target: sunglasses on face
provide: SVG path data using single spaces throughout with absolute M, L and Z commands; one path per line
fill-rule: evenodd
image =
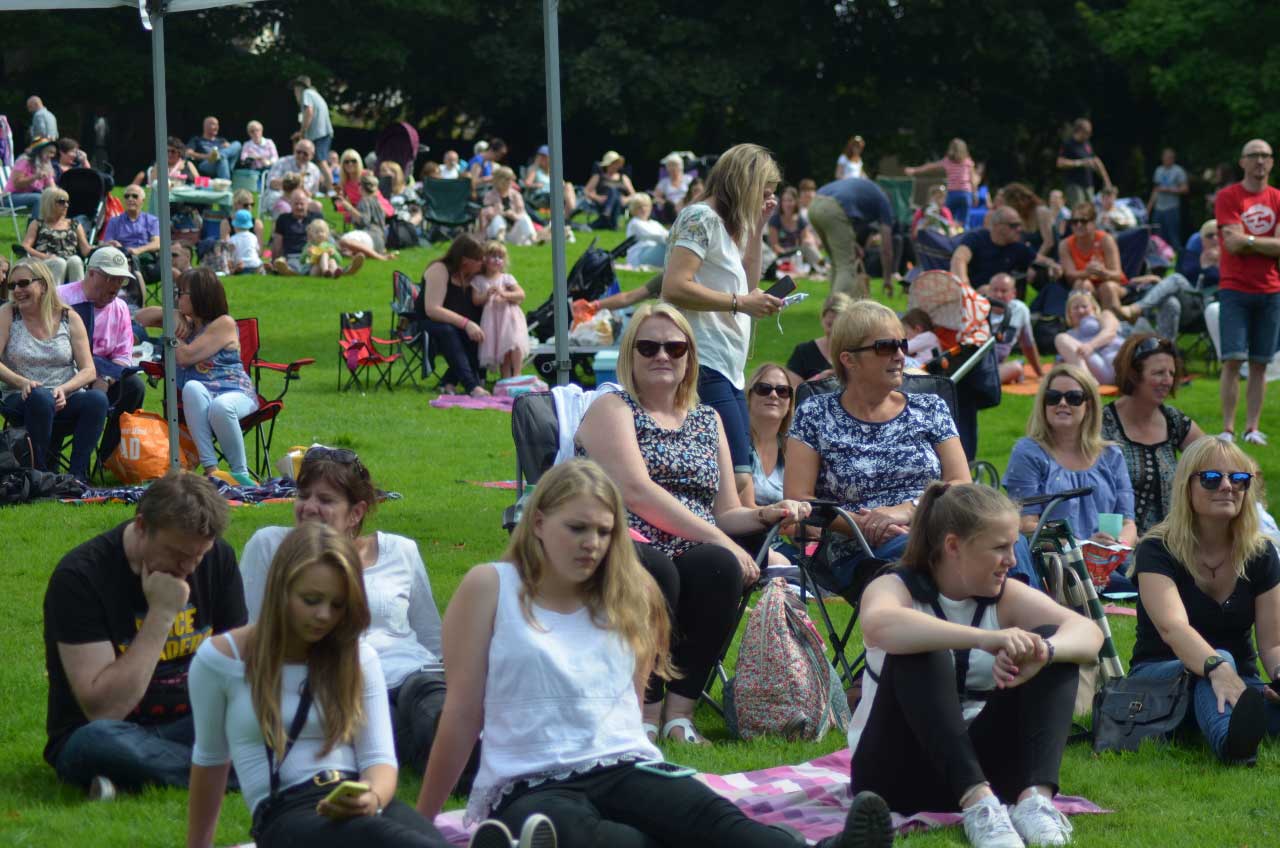
M 137 194 L 130 193 L 132 194 L 125 194 L 124 197 L 127 200 L 141 200 L 143 195 Z
M 11 278 L 8 282 L 13 288 L 24 288 L 34 283 L 35 282 L 34 278 L 29 278 L 15 279 Z
M 846 352 L 855 353 L 873 350 L 878 356 L 892 356 L 896 351 L 900 351 L 905 355 L 908 350 L 909 339 L 903 338 L 901 339 L 878 339 L 870 344 L 851 349 Z
M 752 392 L 759 397 L 766 397 L 775 394 L 781 399 L 786 400 L 790 398 L 792 394 L 792 387 L 787 384 L 776 385 L 760 382 L 752 386 Z
M 57 199 L 53 202 L 58 206 L 65 206 L 69 205 L 69 199 Z
M 1057 406 L 1061 401 L 1065 400 L 1069 406 L 1078 407 L 1084 404 L 1086 399 L 1086 394 L 1081 390 L 1071 390 L 1063 392 L 1062 391 L 1050 389 L 1045 392 L 1044 398 L 1046 406 Z
M 1083 226 L 1087 225 L 1093 222 L 1089 219 L 1081 218 L 1072 218 L 1069 223 L 1073 226 Z
M 1218 490 L 1224 477 L 1228 479 L 1232 492 L 1241 492 L 1247 490 L 1251 484 L 1252 474 L 1247 472 L 1232 472 L 1228 473 L 1216 470 L 1203 470 L 1195 474 L 1203 488 L 1210 491 Z
M 635 349 L 642 357 L 649 358 L 655 357 L 660 349 L 665 351 L 672 360 L 683 358 L 686 354 L 690 344 L 686 341 L 677 341 L 659 342 L 651 340 L 636 340 Z

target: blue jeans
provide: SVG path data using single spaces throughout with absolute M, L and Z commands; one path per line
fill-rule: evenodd
M 25 192 L 16 192 L 9 195 L 8 200 L 11 201 L 15 208 L 26 208 L 30 217 L 35 220 L 39 215 L 39 208 L 42 195 L 38 192 L 33 193 Z
M 126 721 L 108 720 L 92 721 L 72 732 L 66 739 L 53 764 L 59 779 L 69 784 L 85 786 L 96 776 L 105 776 L 122 789 L 135 790 L 149 784 L 186 788 L 188 784 L 194 738 L 194 723 L 190 716 L 170 723 L 146 726 Z
M 944 201 L 946 208 L 950 211 L 955 222 L 960 225 L 967 228 L 968 216 L 973 193 L 966 191 L 948 190 Z
M 40 386 L 32 391 L 24 401 L 18 391 L 8 394 L 0 405 L 3 414 L 21 422 L 30 436 L 37 469 L 45 469 L 55 424 L 59 424 L 71 432 L 73 441 L 69 472 L 81 481 L 88 481 L 91 454 L 102 437 L 108 410 L 107 396 L 103 391 L 83 390 L 68 394 L 64 408 L 55 412 L 52 390 Z
M 312 140 L 315 150 L 315 156 L 313 160 L 322 168 L 328 167 L 327 162 L 329 152 L 332 145 L 333 138 L 332 134 L 313 139 Z
M 257 400 L 239 391 L 224 392 L 216 396 L 212 395 L 206 384 L 190 379 L 181 389 L 185 420 L 196 446 L 201 464 L 206 469 L 217 468 L 218 458 L 213 441 L 215 436 L 233 474 L 248 474 L 246 451 L 239 420 L 257 410 Z
M 446 360 L 448 367 L 441 379 L 441 384 L 454 385 L 461 382 L 468 393 L 482 384 L 481 378 L 482 372 L 478 360 L 478 344 L 471 341 L 464 331 L 451 324 L 427 319 L 421 322 L 435 348 Z M 428 366 L 424 358 L 424 369 Z
M 231 142 L 226 146 L 219 149 L 220 159 L 215 163 L 201 161 L 197 163 L 197 170 L 199 174 L 219 179 L 230 179 L 231 171 L 239 160 L 242 147 L 241 142 Z
M 1265 365 L 1274 357 L 1280 337 L 1280 293 L 1272 294 L 1249 293 L 1226 289 L 1219 289 L 1221 341 L 1221 360 L 1244 360 Z
M 697 386 L 700 402 L 710 406 L 719 413 L 728 443 L 735 473 L 750 473 L 752 448 L 749 427 L 749 416 L 745 397 L 742 391 L 738 389 L 720 372 L 700 365 Z
M 1222 757 L 1227 738 L 1232 707 L 1226 704 L 1222 713 L 1217 711 L 1217 700 L 1209 681 L 1201 677 L 1193 677 L 1192 708 L 1188 713 L 1188 723 L 1193 717 L 1216 756 Z M 1181 660 L 1175 660 L 1148 662 L 1132 666 L 1128 676 L 1135 679 L 1161 680 L 1176 678 L 1185 668 Z M 1267 735 L 1280 735 L 1280 705 L 1266 702 Z M 1246 686 L 1260 690 L 1264 685 L 1252 666 L 1240 675 Z M 1228 651 L 1217 649 L 1217 653 L 1240 674 L 1235 661 Z

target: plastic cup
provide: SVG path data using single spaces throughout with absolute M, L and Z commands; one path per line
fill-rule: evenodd
M 1098 518 L 1098 530 L 1102 533 L 1106 534 L 1118 540 L 1122 531 L 1124 518 L 1121 514 L 1111 513 L 1099 513 Z

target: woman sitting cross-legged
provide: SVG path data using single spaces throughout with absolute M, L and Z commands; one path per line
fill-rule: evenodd
M 780 829 L 757 823 L 694 777 L 692 769 L 671 771 L 643 730 L 639 696 L 652 670 L 666 680 L 680 673 L 668 653 L 670 626 L 663 594 L 637 560 L 622 499 L 606 471 L 595 463 L 575 458 L 552 469 L 538 483 L 501 562 L 476 566 L 465 576 L 446 611 L 444 640 L 450 683 L 441 725 L 418 800 L 418 810 L 427 818 L 439 813 L 477 737 L 484 732 L 480 769 L 468 806 L 469 819 L 492 814 L 504 827 L 480 825 L 473 846 L 485 829 L 498 831 L 490 845 L 511 846 L 511 830 L 526 831 L 545 814 L 565 848 L 677 848 L 798 848 L 804 841 Z M 889 811 L 880 799 L 869 793 L 854 797 L 843 832 L 820 843 L 825 848 L 887 848 L 893 839 Z
M 867 649 L 867 681 L 849 729 L 853 791 L 878 792 L 894 811 L 907 816 L 921 811 L 962 810 L 966 835 L 973 848 L 1019 848 L 1025 845 L 1068 845 L 1072 827 L 1053 805 L 1078 682 L 1078 665 L 1096 660 L 1103 638 L 1098 626 L 1008 576 L 1015 565 L 1014 547 L 1020 535 L 1017 509 L 999 490 L 975 484 L 934 484 L 921 497 L 914 530 L 900 566 L 873 581 L 862 595 L 860 616 Z
M 1135 553 L 1139 594 L 1137 632 L 1129 677 L 1149 679 L 1173 678 L 1189 671 L 1192 681 L 1192 706 L 1186 720 L 1193 719 L 1217 756 L 1226 763 L 1252 763 L 1263 735 L 1280 735 L 1280 695 L 1262 683 L 1257 670 L 1258 655 L 1272 682 L 1280 679 L 1280 563 L 1275 549 L 1259 531 L 1258 506 L 1261 501 L 1261 478 L 1256 463 L 1236 445 L 1207 437 L 1188 447 L 1176 468 L 1169 516 L 1145 537 Z
M 1115 360 L 1123 341 L 1119 321 L 1113 314 L 1101 311 L 1096 298 L 1086 291 L 1078 290 L 1069 295 L 1066 305 L 1066 320 L 1069 330 L 1055 335 L 1054 344 L 1062 361 L 1088 370 L 1097 381 L 1104 384 L 1112 384 L 1115 379 Z
M 84 258 L 90 253 L 90 246 L 83 227 L 79 222 L 68 217 L 69 196 L 65 190 L 55 186 L 44 190 L 41 194 L 39 217 L 32 217 L 22 244 L 28 255 L 45 262 L 49 267 L 56 283 L 75 282 L 84 279 Z
M 639 306 L 619 343 L 618 378 L 625 390 L 596 398 L 585 415 L 575 436 L 577 452 L 599 462 L 623 491 L 630 526 L 649 540 L 641 555 L 662 588 L 675 620 L 674 660 L 683 677 L 670 683 L 655 674 L 645 695 L 644 720 L 650 734 L 680 741 L 701 742 L 690 720 L 699 697 L 735 621 L 736 608 L 745 589 L 760 577 L 753 554 L 763 542 L 763 533 L 776 522 L 807 516 L 810 506 L 786 500 L 759 508 L 744 507 L 738 497 L 726 437 L 719 417 L 711 407 L 697 404 L 697 347 L 688 322 L 674 306 L 664 303 Z
M 203 642 L 190 666 L 189 685 L 195 729 L 188 816 L 188 848 L 212 847 L 230 765 L 234 765 L 244 799 L 253 814 L 253 835 L 257 846 L 408 846 L 446 848 L 449 844 L 429 822 L 395 798 L 397 770 L 383 676 L 375 649 L 360 640 L 370 621 L 360 556 L 352 539 L 323 524 L 310 521 L 287 535 L 272 559 L 258 621 Z M 334 801 L 326 798 L 343 781 L 359 781 L 363 787 Z

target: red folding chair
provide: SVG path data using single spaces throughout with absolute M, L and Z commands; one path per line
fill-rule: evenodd
M 338 388 L 340 392 L 355 386 L 360 388 L 360 374 L 364 373 L 364 392 L 370 389 L 371 372 L 377 376 L 373 389 L 384 384 L 389 391 L 393 391 L 392 373 L 394 365 L 402 357 L 398 350 L 401 341 L 378 338 L 372 335 L 373 317 L 372 310 L 341 313 L 338 359 Z M 344 367 L 348 373 L 344 383 Z M 379 351 L 379 347 L 384 348 L 386 352 Z

